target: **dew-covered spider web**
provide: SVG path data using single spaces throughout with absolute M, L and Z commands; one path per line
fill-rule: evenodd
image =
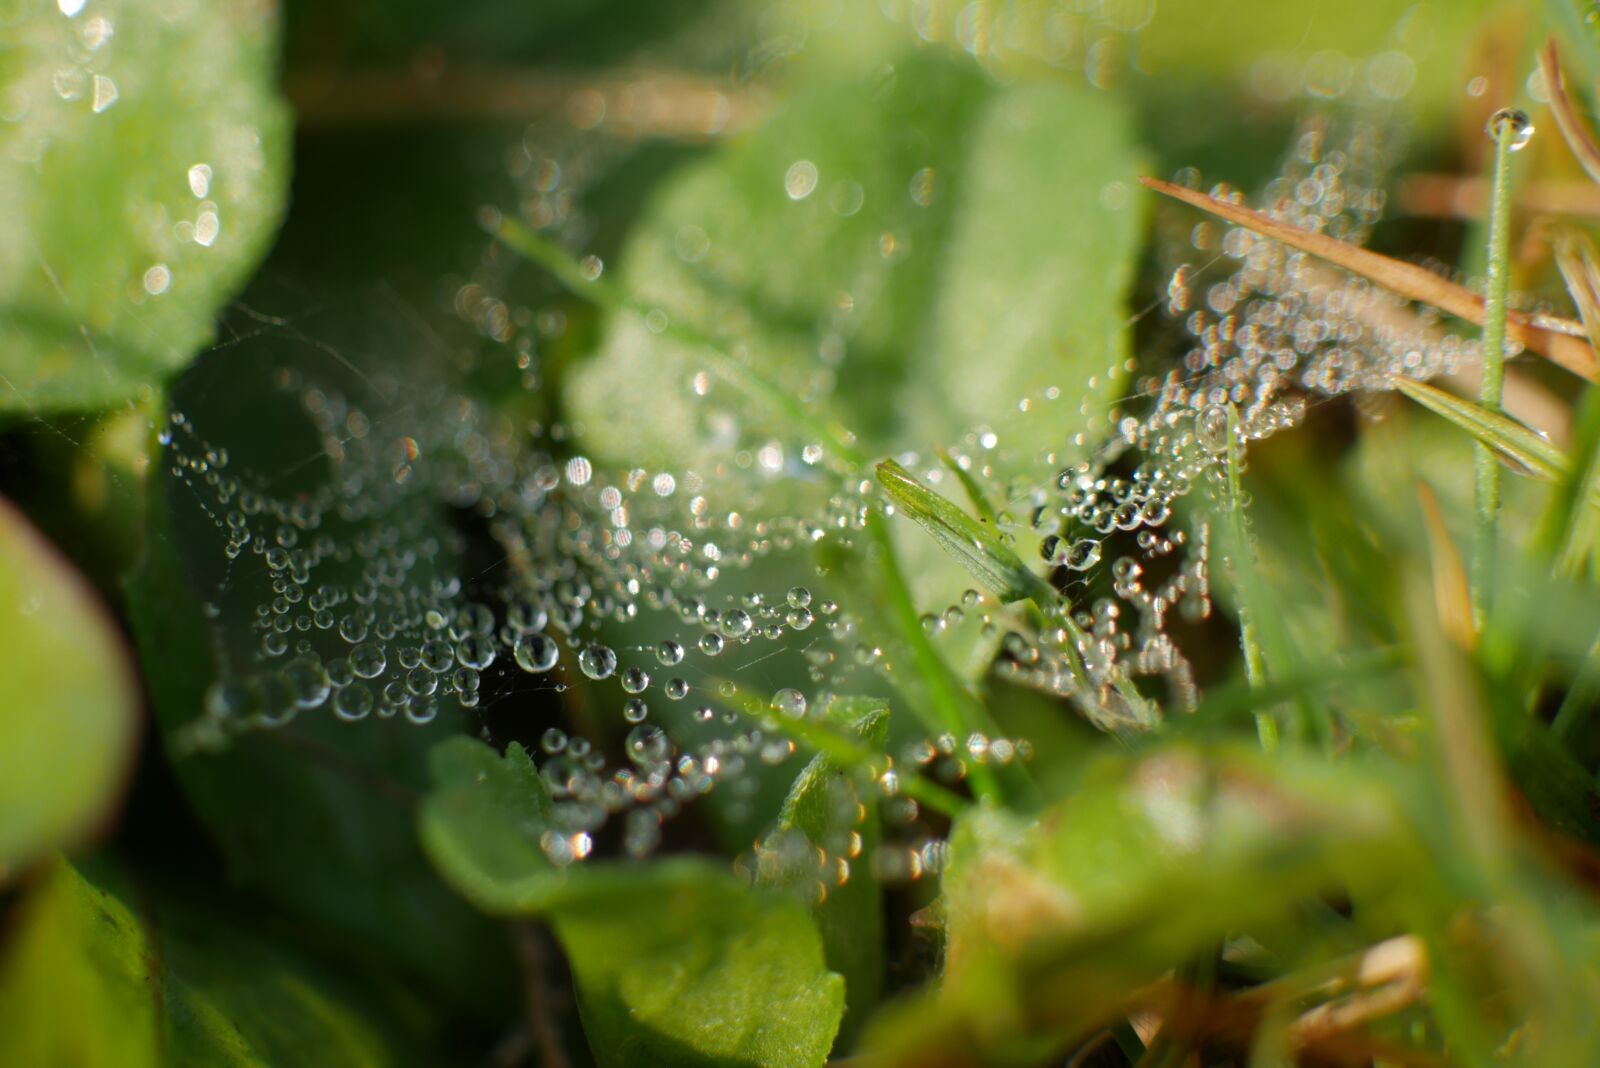
M 752 864 L 800 869 L 815 894 L 847 880 L 853 863 L 900 880 L 939 870 L 944 848 L 916 782 L 962 792 L 1031 763 L 1033 739 L 990 729 L 979 695 L 996 683 L 1038 691 L 1099 730 L 1137 733 L 1193 711 L 1204 695 L 1185 635 L 1235 621 L 1213 583 L 1247 547 L 1222 531 L 1246 452 L 1305 419 L 1308 406 L 1390 391 L 1395 376 L 1431 379 L 1472 368 L 1478 344 L 1432 312 L 1305 254 L 1182 207 L 1156 206 L 1148 280 L 1129 297 L 1135 351 L 1085 381 L 1050 381 L 952 440 L 932 440 L 893 456 L 917 479 L 976 516 L 1046 580 L 1057 597 L 1007 604 L 931 550 L 927 535 L 902 517 L 865 464 L 809 424 L 749 419 L 762 400 L 726 370 L 749 363 L 737 347 L 663 360 L 644 388 L 697 426 L 692 463 L 618 462 L 588 447 L 614 428 L 571 425 L 550 397 L 588 346 L 623 343 L 649 356 L 679 325 L 711 334 L 688 310 L 664 305 L 594 312 L 539 274 L 487 237 L 477 273 L 451 282 L 449 311 L 473 345 L 441 337 L 387 290 L 364 295 L 358 331 L 345 305 L 333 324 L 308 297 L 287 317 L 239 307 L 224 338 L 177 387 L 160 433 L 160 479 L 174 522 L 160 534 L 177 553 L 209 624 L 215 673 L 200 714 L 177 735 L 189 758 L 317 716 L 371 731 L 455 720 L 495 741 L 526 740 L 556 808 L 538 843 L 553 864 L 574 864 L 599 849 L 649 855 L 681 811 L 715 798 L 718 822 L 755 831 Z M 1174 181 L 1254 206 L 1296 227 L 1363 244 L 1380 218 L 1405 133 L 1382 91 L 1329 91 L 1308 74 L 1302 112 L 1272 181 L 1246 195 L 1185 170 Z M 578 273 L 605 280 L 618 272 L 586 253 L 582 193 L 622 155 L 604 124 L 533 127 L 511 154 L 520 203 L 495 209 L 569 250 Z M 834 698 L 867 695 L 888 702 L 889 747 L 848 763 L 852 788 L 836 796 L 841 834 L 815 851 L 769 829 L 773 782 L 788 783 L 822 734 L 856 740 Z M 803 405 L 821 405 L 854 355 L 847 330 L 820 329 Z M 851 291 L 860 303 L 931 250 L 876 246 Z M 1110 413 L 1048 445 L 1051 423 L 1109 380 L 1125 395 Z M 843 197 L 833 210 L 861 209 L 849 186 L 789 168 L 772 198 Z M 871 798 L 887 801 L 888 829 L 870 857 L 851 826 Z M 694 263 L 720 235 L 684 227 L 671 254 Z M 930 684 L 929 654 L 946 664 L 945 692 Z

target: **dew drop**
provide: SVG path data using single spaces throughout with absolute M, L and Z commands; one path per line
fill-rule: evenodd
M 580 652 L 578 659 L 580 669 L 589 679 L 602 680 L 609 677 L 615 672 L 617 664 L 616 653 L 610 648 L 599 643 L 589 645 Z
M 554 640 L 542 633 L 531 632 L 518 635 L 513 645 L 513 656 L 518 665 L 523 671 L 531 673 L 542 673 L 550 671 L 556 665 L 559 655 L 559 648 Z
M 1519 151 L 1527 145 L 1535 130 L 1533 125 L 1525 112 L 1514 108 L 1501 108 L 1491 115 L 1485 127 L 1488 136 L 1497 143 L 1506 142 L 1510 151 L 1514 152 Z
M 808 703 L 804 694 L 794 688 L 784 688 L 775 692 L 770 702 L 770 707 L 775 711 L 787 717 L 796 719 L 803 718 L 806 714 Z
M 1083 571 L 1093 567 L 1101 558 L 1101 542 L 1091 538 L 1084 538 L 1073 542 L 1061 555 L 1060 562 L 1072 570 Z
M 383 646 L 375 642 L 362 642 L 353 648 L 349 657 L 350 666 L 355 675 L 364 679 L 371 679 L 383 674 L 387 667 L 387 657 Z

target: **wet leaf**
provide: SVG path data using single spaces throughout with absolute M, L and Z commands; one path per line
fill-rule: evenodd
M 757 881 L 813 901 L 812 911 L 822 934 L 827 966 L 844 978 L 848 1014 L 842 1032 L 846 1041 L 880 997 L 884 976 L 884 926 L 882 894 L 873 863 L 883 836 L 875 800 L 849 770 L 821 753 L 812 759 L 796 778 L 764 851 L 776 854 L 770 870 L 763 864 Z M 889 714 L 887 703 L 877 699 L 834 697 L 822 712 L 823 718 L 857 735 L 872 751 L 881 752 L 887 741 Z
M 716 862 L 683 856 L 644 864 L 590 862 L 557 868 L 543 849 L 544 835 L 561 835 L 549 796 L 527 753 L 514 744 L 504 758 L 476 740 L 455 739 L 437 746 L 432 759 L 436 786 L 422 806 L 419 829 L 425 847 L 446 878 L 468 899 L 493 914 L 541 916 L 551 923 L 572 967 L 588 1038 L 599 1064 L 822 1065 L 832 1044 L 844 1009 L 844 982 L 824 965 L 822 937 L 801 903 L 747 886 Z
M 0 409 L 86 408 L 117 403 L 180 369 L 213 335 L 213 316 L 239 289 L 267 246 L 285 203 L 289 116 L 275 92 L 276 7 L 243 0 L 181 4 L 158 11 L 145 4 L 109 0 L 95 3 L 6 3 L 0 19 L 7 27 L 7 50 L 0 64 L 0 88 L 10 119 L 0 129 L 0 291 L 6 294 L 0 313 Z
M 1168 1011 L 1161 976 L 1247 932 L 1275 961 L 1296 962 L 1360 945 L 1361 932 L 1308 924 L 1300 902 L 1326 892 L 1364 893 L 1420 860 L 1404 830 L 1395 798 L 1360 769 L 1335 769 L 1281 751 L 1274 761 L 1231 747 L 1207 750 L 1168 746 L 1134 760 L 1107 759 L 1089 769 L 1069 796 L 1032 821 L 994 808 L 978 808 L 960 819 L 951 834 L 951 858 L 942 883 L 947 942 L 943 991 L 937 1003 L 911 1001 L 887 1012 L 867 1038 L 886 1063 L 911 1065 L 942 1056 L 952 1063 L 1006 1056 L 1038 1062 L 1147 1006 Z M 1419 878 L 1415 893 L 1438 892 Z
M 299 952 L 252 933 L 239 915 L 221 914 L 205 903 L 138 895 L 139 908 L 109 873 L 91 881 L 58 859 L 22 902 L 12 938 L 0 953 L 0 1062 L 17 1065 L 73 1065 L 82 1068 L 134 1068 L 164 1066 L 263 1068 L 272 1065 L 393 1065 L 410 1062 L 425 1034 L 413 1028 L 419 1005 L 396 999 L 386 983 L 354 982 Z
M 0 659 L 0 879 L 54 848 L 74 844 L 95 827 L 120 793 L 133 755 L 138 723 L 137 685 L 121 635 L 89 586 L 19 512 L 0 497 Z
M 755 133 L 672 177 L 627 245 L 618 272 L 619 285 L 641 303 L 706 331 L 790 395 L 849 428 L 867 453 L 942 440 L 952 442 L 975 424 L 1027 424 L 999 444 L 1022 465 L 1035 460 L 1034 420 L 1013 420 L 1019 399 L 1052 384 L 1062 388 L 1061 410 L 1048 423 L 1057 444 L 1099 415 L 1121 373 L 1123 301 L 1140 232 L 1135 160 L 1122 111 L 1112 97 L 1059 87 L 992 89 L 960 66 L 909 56 L 883 81 L 818 89 L 799 97 Z M 811 443 L 775 406 L 718 384 L 700 398 L 693 379 L 706 357 L 630 310 L 611 317 L 599 355 L 575 374 L 566 397 L 596 454 L 701 467 L 728 441 Z M 1078 386 L 1092 375 L 1097 384 L 1083 395 Z

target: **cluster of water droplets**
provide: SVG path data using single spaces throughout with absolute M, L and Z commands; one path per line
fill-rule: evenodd
M 620 820 L 624 850 L 648 854 L 682 807 L 715 790 L 731 821 L 752 816 L 764 768 L 793 763 L 807 731 L 833 731 L 831 694 L 909 690 L 871 596 L 852 603 L 854 577 L 815 563 L 819 544 L 870 556 L 876 521 L 903 522 L 865 471 L 832 475 L 816 442 L 761 443 L 703 471 L 607 467 L 569 449 L 567 429 L 521 418 L 446 387 L 396 417 L 381 400 L 288 373 L 278 383 L 316 433 L 327 476 L 311 488 L 274 492 L 176 413 L 165 433 L 170 472 L 215 526 L 227 564 L 217 598 L 254 596 L 248 643 L 225 650 L 192 744 L 220 744 L 237 731 L 282 727 L 305 715 L 428 721 L 524 704 L 532 694 L 565 695 L 532 704 L 539 772 L 556 806 L 540 845 L 558 865 L 583 860 L 607 824 Z M 1053 478 L 1019 481 L 995 432 L 981 429 L 950 449 L 948 462 L 904 458 L 930 483 L 953 461 L 992 499 L 1001 540 L 1044 565 L 1062 600 L 1023 609 L 971 588 L 921 616 L 924 638 L 984 650 L 1001 678 L 1060 697 L 1105 729 L 1148 729 L 1168 710 L 1195 707 L 1199 689 L 1176 632 L 1212 616 L 1210 512 L 1177 507 L 1193 491 L 1222 495 L 1248 444 L 1301 422 L 1308 401 L 1446 373 L 1475 358 L 1474 344 L 1449 333 L 1429 312 L 1244 229 L 1173 212 L 1162 217 L 1170 275 L 1162 303 L 1183 349 L 1171 370 L 1142 377 L 1103 440 L 1076 464 L 1046 454 Z M 958 789 L 976 768 L 1030 760 L 1027 738 L 898 730 L 890 750 L 845 767 L 828 789 L 837 831 L 823 846 L 780 826 L 761 835 L 743 865 L 753 878 L 797 886 L 817 900 L 866 860 L 882 876 L 910 879 L 941 868 L 944 849 L 903 787 L 909 775 Z M 1387 124 L 1353 110 L 1308 117 L 1259 206 L 1281 222 L 1356 243 L 1364 240 L 1384 208 L 1383 181 L 1397 151 Z M 542 356 L 569 328 L 558 307 L 522 307 L 498 296 L 487 274 L 456 289 L 455 311 L 511 359 L 530 393 L 543 387 Z M 583 231 L 560 187 L 589 165 L 581 154 L 568 169 L 546 156 L 519 163 L 532 191 L 524 212 L 551 232 Z M 473 541 L 441 508 L 469 518 L 500 558 L 478 574 L 452 571 Z M 800 469 L 808 478 L 801 515 L 768 506 L 759 488 Z M 866 843 L 864 812 L 875 805 L 889 816 L 884 842 Z M 1043 401 L 1019 406 L 1030 419 L 1050 417 Z

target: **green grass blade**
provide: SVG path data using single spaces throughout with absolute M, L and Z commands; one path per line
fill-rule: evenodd
M 974 511 L 980 520 L 997 527 L 998 517 L 981 486 L 968 470 L 964 469 L 943 447 L 935 448 L 936 455 L 944 467 L 951 472 L 961 485 Z
M 1542 437 L 1509 417 L 1453 395 L 1428 384 L 1405 378 L 1395 378 L 1394 385 L 1398 391 L 1466 431 L 1497 456 L 1511 461 L 1534 476 L 1554 481 L 1570 469 L 1568 458 Z
M 1600 479 L 1600 388 L 1588 385 L 1578 406 L 1573 429 L 1572 454 L 1578 461 L 1569 477 L 1561 481 L 1541 526 L 1541 542 L 1553 559 L 1556 574 L 1564 576 L 1575 576 L 1587 558 L 1600 527 L 1600 514 L 1595 509 L 1578 507 L 1583 498 L 1592 496 Z M 1579 312 L 1592 346 L 1600 336 L 1600 269 L 1596 268 L 1593 243 L 1579 231 L 1559 235 L 1555 247 L 1557 265 Z
M 1495 144 L 1482 347 L 1483 367 L 1479 399 L 1483 408 L 1498 415 L 1503 400 L 1504 356 L 1509 265 L 1509 235 L 1511 208 L 1509 159 L 1523 134 L 1527 119 L 1518 112 L 1503 111 L 1491 116 L 1489 130 Z M 1495 556 L 1498 549 L 1498 520 L 1502 472 L 1490 446 L 1480 440 L 1475 461 L 1476 526 L 1474 551 L 1471 563 L 1471 589 L 1474 624 L 1481 633 L 1489 608 Z
M 1002 541 L 996 529 L 973 518 L 945 498 L 925 486 L 894 460 L 884 460 L 876 466 L 878 480 L 900 512 L 922 527 L 981 583 L 1003 603 L 1032 599 L 1042 607 L 1059 601 L 1055 590 L 1025 565 L 1013 550 Z
M 810 750 L 825 756 L 839 766 L 871 774 L 880 781 L 885 759 L 879 753 L 813 719 L 783 715 L 773 710 L 767 700 L 727 679 L 713 677 L 708 680 L 709 689 L 719 704 L 731 711 L 765 725 L 776 725 L 777 731 Z M 965 798 L 914 772 L 895 769 L 895 790 L 932 810 L 953 818 L 959 815 L 971 805 Z
M 1257 584 L 1254 552 L 1246 526 L 1241 481 L 1242 466 L 1240 421 L 1237 409 L 1229 404 L 1227 412 L 1226 476 L 1223 487 L 1223 517 L 1227 540 L 1227 563 L 1233 578 L 1237 600 L 1240 640 L 1247 680 L 1252 689 L 1258 689 L 1266 684 L 1267 676 L 1255 613 L 1254 592 Z M 1264 751 L 1271 752 L 1279 745 L 1279 728 L 1272 708 L 1260 708 L 1254 712 L 1259 741 Z

